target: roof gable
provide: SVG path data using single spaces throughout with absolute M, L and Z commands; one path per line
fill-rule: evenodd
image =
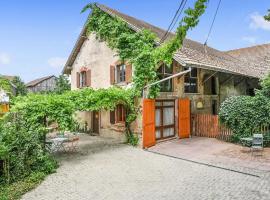
M 51 76 L 48 76 L 36 79 L 27 83 L 26 86 L 27 87 L 33 87 L 42 82 L 51 78 L 55 77 L 56 78 L 54 75 L 49 75 Z

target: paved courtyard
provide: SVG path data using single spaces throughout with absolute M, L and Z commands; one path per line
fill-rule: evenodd
M 149 149 L 149 151 L 157 153 L 197 162 L 206 164 L 210 164 L 215 166 L 227 168 L 233 170 L 237 170 L 241 172 L 254 174 L 255 175 L 260 175 L 266 172 L 270 172 L 270 148 L 264 148 L 263 153 L 259 152 L 254 152 L 252 155 L 250 148 L 222 141 L 214 138 L 198 137 L 193 137 L 189 139 L 177 139 L 159 143 L 159 144 Z
M 24 195 L 22 199 L 27 200 L 93 200 L 105 199 L 112 200 L 128 200 L 135 199 L 158 200 L 201 199 L 231 199 L 260 199 L 270 200 L 270 175 L 266 172 L 259 177 L 252 176 L 190 162 L 152 153 L 138 148 L 135 148 L 97 137 L 84 136 L 80 145 L 81 150 L 80 154 L 66 155 L 59 157 L 61 164 L 56 174 L 49 175 L 42 184 L 32 191 Z

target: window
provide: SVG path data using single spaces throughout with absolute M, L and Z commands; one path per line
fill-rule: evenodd
M 117 65 L 116 68 L 116 82 L 119 83 L 127 81 L 125 80 L 126 78 L 126 67 L 123 63 L 122 65 Z
M 79 86 L 81 87 L 79 88 L 87 86 L 86 85 L 86 71 L 84 71 L 80 73 L 79 79 L 80 81 L 78 82 L 80 82 Z
M 112 124 L 119 123 L 123 122 L 121 123 L 125 122 L 126 118 L 126 111 L 123 105 L 117 105 L 114 111 L 110 111 L 110 123 Z
M 159 68 L 157 72 L 158 76 L 158 77 L 160 80 L 168 77 L 171 76 L 173 72 L 172 67 L 173 66 L 167 66 L 166 64 L 162 64 Z M 172 83 L 172 79 L 170 79 L 161 83 L 160 84 L 160 91 L 163 92 L 172 92 L 173 88 Z
M 192 68 L 190 73 L 186 74 L 184 78 L 184 89 L 185 93 L 197 93 L 198 91 L 198 83 L 197 72 L 197 68 Z M 184 70 L 188 70 L 189 69 L 185 67 Z

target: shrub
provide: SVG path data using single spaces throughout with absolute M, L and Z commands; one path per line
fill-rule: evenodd
M 33 172 L 42 172 L 46 174 L 53 173 L 57 165 L 53 158 L 49 154 L 44 151 L 43 141 L 44 131 L 42 128 L 38 127 L 35 129 L 31 130 L 24 119 L 18 114 L 15 116 L 6 116 L 6 121 L 8 117 L 13 123 L 2 121 L 0 128 L 0 136 L 1 150 L 0 159 L 5 160 L 8 167 L 8 172 L 3 175 L 0 179 L 0 183 L 12 183 L 23 178 L 29 176 Z
M 255 97 L 245 96 L 235 96 L 227 98 L 222 104 L 220 110 L 219 115 L 220 121 L 230 128 L 233 132 L 232 140 L 236 142 L 242 137 L 251 136 L 253 132 L 259 131 L 260 127 L 263 126 L 270 125 L 270 103 L 269 99 L 270 95 L 270 77 L 269 75 L 265 78 L 261 82 L 262 89 L 257 91 Z

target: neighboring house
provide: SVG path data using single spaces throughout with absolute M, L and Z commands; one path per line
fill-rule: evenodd
M 176 136 L 184 137 L 181 132 L 181 127 L 186 127 L 187 132 L 190 127 L 190 124 L 182 126 L 178 124 L 186 117 L 190 119 L 190 112 L 193 114 L 211 114 L 216 115 L 222 102 L 228 97 L 234 95 L 254 95 L 254 89 L 258 87 L 259 78 L 269 71 L 269 68 L 259 66 L 248 61 L 240 60 L 225 52 L 220 51 L 189 39 L 185 39 L 183 46 L 179 51 L 175 53 L 172 66 L 168 66 L 161 64 L 158 70 L 158 76 L 162 79 L 171 75 L 185 70 L 191 67 L 191 72 L 180 77 L 169 80 L 161 84 L 161 91 L 154 104 L 155 108 L 151 108 L 154 114 L 154 127 L 156 140 L 164 139 Z M 134 68 L 127 63 L 122 63 L 114 50 L 110 49 L 104 41 L 99 41 L 93 32 L 88 37 L 86 34 L 86 27 L 84 27 L 64 68 L 63 73 L 71 75 L 71 86 L 73 90 L 85 87 L 91 87 L 95 89 L 102 88 L 107 88 L 115 85 L 124 87 L 128 85 L 132 82 L 132 75 Z M 89 128 L 93 131 L 102 135 L 118 137 L 123 129 L 125 117 L 125 112 L 123 106 L 119 105 L 113 112 L 108 111 L 92 112 L 82 112 L 78 114 L 82 124 L 87 123 Z M 166 31 L 157 27 L 119 12 L 103 5 L 97 4 L 100 9 L 112 17 L 118 17 L 124 21 L 135 32 L 139 31 L 143 29 L 148 29 L 155 33 L 159 39 L 163 37 Z M 142 133 L 142 128 L 141 115 L 137 120 L 132 127 L 135 132 Z M 190 99 L 181 104 L 179 99 Z M 173 37 L 173 33 L 169 33 L 169 38 Z M 186 106 L 186 110 L 182 108 Z
M 48 76 L 36 79 L 26 84 L 27 90 L 30 92 L 36 93 L 39 92 L 46 92 L 53 91 L 56 87 L 57 77 L 53 75 L 49 76 Z

